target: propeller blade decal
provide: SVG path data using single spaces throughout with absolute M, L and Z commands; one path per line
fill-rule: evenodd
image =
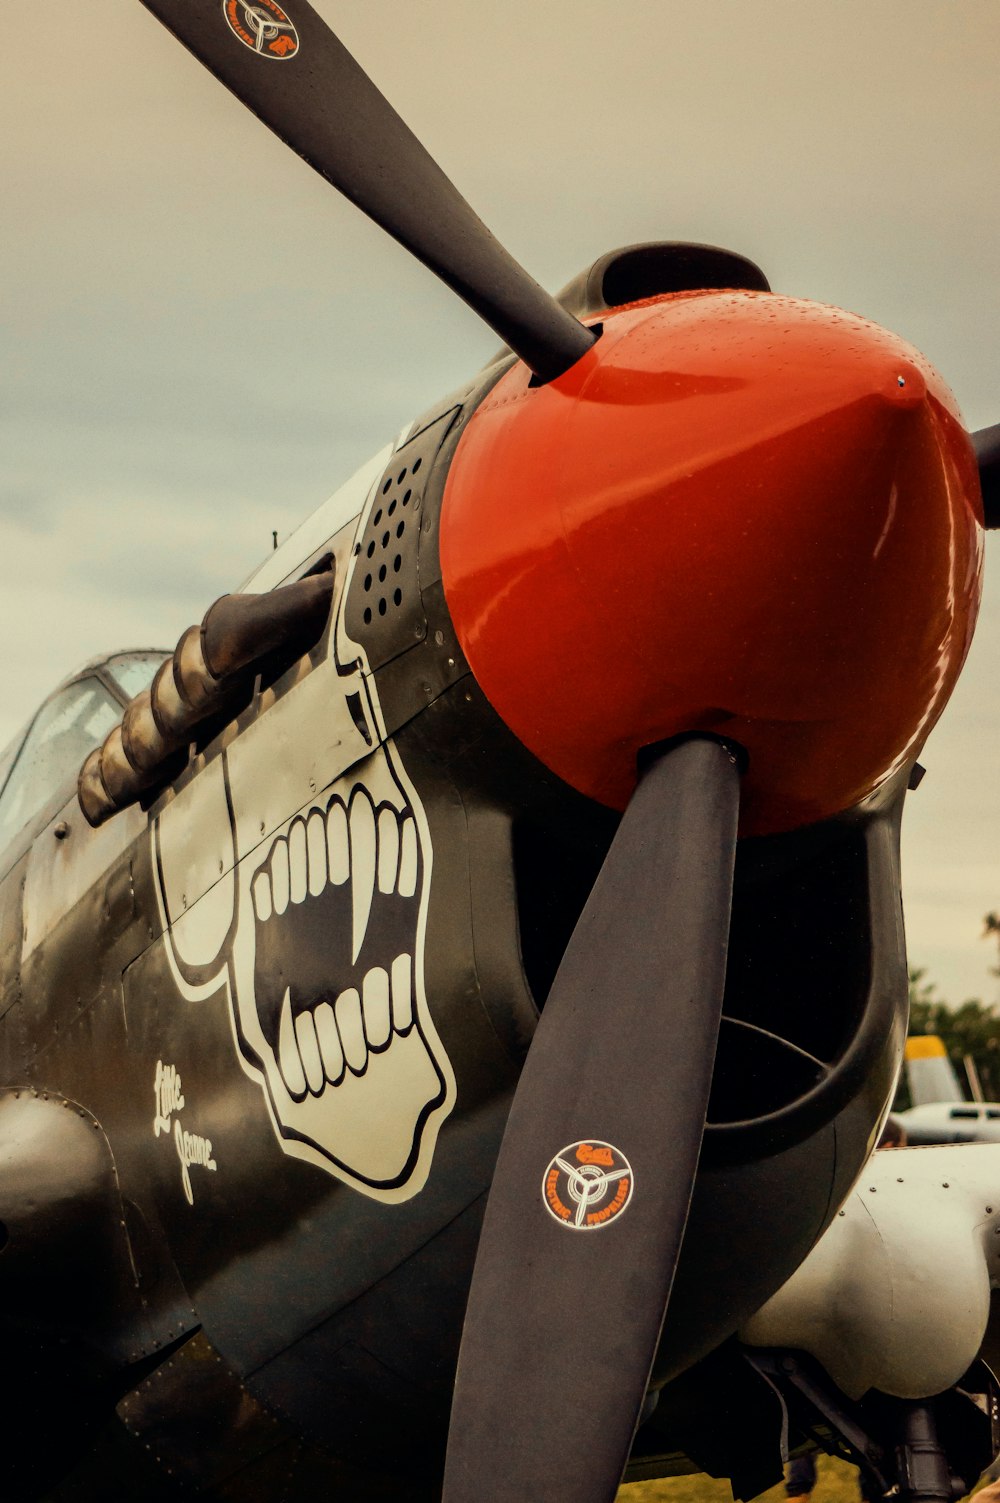
M 576 363 L 596 338 L 528 275 L 492 235 L 307 0 L 289 0 L 287 11 L 271 0 L 141 0 L 199 60 L 307 162 L 441 278 L 487 322 L 542 380 L 551 380 Z
M 679 1252 L 704 1128 L 724 987 L 738 810 L 739 774 L 735 753 L 717 741 L 699 738 L 671 744 L 643 774 L 557 973 L 519 1082 L 490 1195 L 470 1295 L 457 1378 L 444 1492 L 445 1503 L 557 1503 L 608 1503 L 618 1486 L 638 1419 Z

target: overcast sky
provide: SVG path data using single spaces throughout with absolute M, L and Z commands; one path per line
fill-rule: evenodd
M 4 212 L 0 384 L 0 618 L 6 650 L 0 745 L 63 674 L 92 652 L 171 643 L 282 536 L 405 422 L 473 371 L 497 343 L 469 312 L 264 130 L 133 0 L 35 6 L 7 59 L 0 112 Z M 970 429 L 1000 420 L 1000 107 L 996 79 L 1000 24 L 998 0 L 783 0 L 555 0 L 487 6 L 468 0 L 317 0 L 319 8 L 506 246 L 553 290 L 606 249 L 642 239 L 689 239 L 731 246 L 761 263 L 777 290 L 846 306 L 889 326 L 921 348 L 953 386 Z M 1000 906 L 1000 537 L 987 545 L 987 599 L 967 673 L 923 757 L 929 775 L 909 804 L 904 829 L 905 894 L 911 955 L 952 999 L 998 996 L 995 949 L 978 937 L 986 909 Z

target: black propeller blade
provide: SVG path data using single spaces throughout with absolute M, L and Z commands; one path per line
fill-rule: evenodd
M 739 795 L 736 753 L 716 741 L 699 738 L 676 743 L 652 759 L 640 781 L 557 973 L 518 1085 L 487 1207 L 466 1319 L 453 1406 L 444 1503 L 606 1503 L 615 1495 L 637 1423 L 682 1240 L 704 1127 L 723 997 Z
M 973 443 L 978 461 L 986 528 L 1000 528 L 1000 423 L 972 434 Z
M 313 8 L 304 0 L 290 0 L 287 11 L 271 0 L 141 0 L 195 56 L 304 159 L 442 279 L 483 318 L 543 381 L 552 379 L 576 363 L 596 337 L 539 286 L 501 246 Z

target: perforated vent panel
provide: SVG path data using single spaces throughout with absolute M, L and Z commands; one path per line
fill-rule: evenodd
M 357 557 L 346 608 L 346 624 L 349 636 L 365 645 L 371 669 L 377 669 L 423 639 L 427 631 L 426 615 L 421 601 L 418 567 L 418 550 L 425 483 L 433 461 L 457 409 L 452 408 L 397 451 L 385 472 L 363 534 L 356 547 Z

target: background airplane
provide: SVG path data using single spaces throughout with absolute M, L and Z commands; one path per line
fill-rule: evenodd
M 956 1142 L 1000 1142 L 1000 1103 L 983 1101 L 980 1093 L 972 1099 L 962 1090 L 957 1073 L 941 1039 L 935 1035 L 914 1035 L 906 1040 L 904 1070 L 911 1106 L 893 1113 L 904 1129 L 911 1145 Z

